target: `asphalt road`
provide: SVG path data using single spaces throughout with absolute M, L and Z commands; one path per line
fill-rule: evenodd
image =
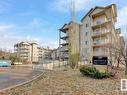
M 30 80 L 43 73 L 43 70 L 42 69 L 36 70 L 39 68 L 35 69 L 34 69 L 30 66 L 15 66 L 17 67 L 2 68 L 0 68 L 0 90 L 5 89 L 9 87 L 15 86 L 16 85 L 27 81 Z M 36 67 L 35 65 L 34 67 Z

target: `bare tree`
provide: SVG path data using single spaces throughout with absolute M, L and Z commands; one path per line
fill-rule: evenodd
M 120 36 L 119 41 L 117 45 L 119 45 L 117 47 L 113 47 L 115 50 L 115 57 L 117 61 L 117 66 L 118 68 L 120 64 L 124 65 L 125 67 L 125 75 L 127 75 L 127 33 L 125 30 L 123 33 L 123 36 Z

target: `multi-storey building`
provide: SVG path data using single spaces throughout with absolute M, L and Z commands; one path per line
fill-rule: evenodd
M 54 60 L 58 60 L 59 58 L 59 48 L 55 49 L 54 48 L 51 52 L 51 59 Z
M 50 59 L 51 57 L 51 49 L 48 48 L 38 47 L 38 54 L 39 62 L 41 62 L 45 59 Z
M 20 43 L 14 45 L 14 48 L 17 55 L 18 56 L 23 60 L 24 60 L 34 63 L 42 62 L 45 57 L 49 57 L 48 54 L 50 50 L 45 48 L 37 47 L 39 46 L 35 43 L 24 42 L 20 42 Z
M 31 60 L 33 63 L 37 63 L 39 59 L 37 58 L 39 58 L 38 53 L 39 55 L 38 51 L 38 47 L 37 43 L 31 43 Z
M 114 4 L 104 7 L 102 7 L 96 6 L 98 7 L 93 8 L 82 18 L 81 23 L 82 21 L 81 32 L 81 59 L 83 59 L 91 61 L 92 57 L 95 56 L 107 56 L 111 62 L 113 59 L 113 51 L 112 46 L 113 48 L 116 43 L 117 39 L 117 33 L 115 28 L 116 16 L 117 18 L 116 5 Z
M 79 34 L 80 28 L 80 24 L 79 24 L 75 22 L 71 21 L 70 23 L 66 24 L 60 29 L 59 28 L 60 31 L 59 32 L 60 40 L 59 38 L 59 43 L 60 51 L 59 49 L 60 55 L 59 54 L 60 60 L 68 60 L 69 57 L 73 54 L 79 54 L 80 52 L 79 53 L 80 47 L 79 49 L 80 44 L 79 40 L 80 42 L 79 36 L 80 38 L 80 32 Z
M 93 56 L 103 56 L 108 57 L 108 58 L 110 62 L 115 61 L 113 56 L 115 53 L 113 52 L 115 52 L 113 48 L 117 46 L 116 45 L 118 42 L 118 40 L 120 32 L 119 33 L 117 29 L 115 29 L 115 23 L 117 20 L 117 14 L 116 5 L 114 4 L 110 5 L 105 7 L 97 6 L 94 8 L 90 9 L 90 10 L 81 20 L 81 24 L 77 24 L 76 22 L 70 22 L 69 24 L 65 24 L 60 30 L 60 46 L 64 52 L 64 53 L 61 54 L 67 53 L 66 52 L 66 49 L 62 48 L 66 46 L 69 51 L 67 51 L 68 54 L 69 52 L 69 55 L 76 53 L 80 53 L 80 60 L 82 60 L 90 62 L 92 61 Z M 61 37 L 61 33 L 63 33 L 66 35 L 62 37 Z M 61 44 L 61 40 L 62 38 L 65 42 Z
M 14 50 L 17 54 L 17 56 L 21 58 L 23 60 L 31 61 L 32 55 L 31 57 L 32 53 L 32 48 L 30 43 L 26 42 L 20 42 L 22 43 L 18 43 L 14 45 Z

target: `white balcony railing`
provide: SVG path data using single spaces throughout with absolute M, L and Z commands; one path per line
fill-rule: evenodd
M 64 46 L 60 48 L 60 51 L 67 51 L 68 49 L 68 47 L 66 46 Z
M 106 52 L 104 51 L 93 51 L 93 55 L 95 56 L 99 56 L 106 55 Z
M 97 41 L 99 42 L 95 41 L 94 40 L 93 45 L 100 45 L 106 43 L 103 41 Z
M 93 22 L 93 26 L 102 24 L 110 21 L 110 20 L 105 19 L 103 20 L 97 20 Z
M 104 34 L 109 32 L 109 30 L 103 29 L 105 30 L 100 30 L 96 32 L 93 32 L 92 36 L 94 36 Z

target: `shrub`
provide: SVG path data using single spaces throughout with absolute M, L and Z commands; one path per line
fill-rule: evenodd
M 86 66 L 82 66 L 80 69 L 80 72 L 85 76 L 86 76 L 98 79 L 107 78 L 112 76 L 111 72 L 107 72 L 106 70 L 106 72 L 102 72 L 98 71 L 95 67 Z

